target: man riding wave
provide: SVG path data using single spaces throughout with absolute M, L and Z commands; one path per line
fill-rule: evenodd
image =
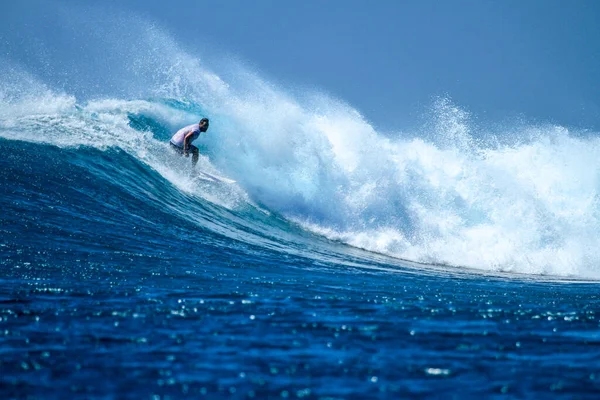
M 180 129 L 174 134 L 170 140 L 170 146 L 176 151 L 188 158 L 190 151 L 192 154 L 192 163 L 194 167 L 199 160 L 199 149 L 191 143 L 198 138 L 201 132 L 206 132 L 209 126 L 209 122 L 208 118 L 202 118 L 198 124 L 193 124 Z

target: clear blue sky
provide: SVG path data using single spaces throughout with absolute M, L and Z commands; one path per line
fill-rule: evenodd
M 600 130 L 600 1 L 590 0 L 507 0 L 401 1 L 310 0 L 284 1 L 169 1 L 147 0 L 111 1 L 95 2 L 95 7 L 118 13 L 126 12 L 146 18 L 169 31 L 186 48 L 209 54 L 198 54 L 208 59 L 217 59 L 224 54 L 237 57 L 264 77 L 284 87 L 309 87 L 318 88 L 352 105 L 377 126 L 393 129 L 411 126 L 436 95 L 449 95 L 455 103 L 469 110 L 480 120 L 500 120 L 518 115 L 531 119 Z M 27 56 L 16 54 L 15 42 L 27 36 L 51 43 L 52 39 L 41 27 L 52 23 L 54 9 L 58 6 L 82 5 L 81 1 L 68 0 L 56 1 L 28 0 L 23 3 L 4 2 L 0 19 L 0 49 L 5 57 L 27 60 Z

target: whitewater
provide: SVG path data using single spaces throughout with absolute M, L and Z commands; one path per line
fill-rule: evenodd
M 348 398 L 401 396 L 436 397 L 465 382 L 464 396 L 591 396 L 597 389 L 598 299 L 595 280 L 600 278 L 600 203 L 600 141 L 597 134 L 552 124 L 511 121 L 487 126 L 447 96 L 435 98 L 424 112 L 424 124 L 409 131 L 381 131 L 352 106 L 318 90 L 276 84 L 234 61 L 215 70 L 160 28 L 138 25 L 123 39 L 121 29 L 96 39 L 115 72 L 103 88 L 83 82 L 57 84 L 60 65 L 40 72 L 9 58 L 0 59 L 0 254 L 0 300 L 2 388 L 6 397 L 172 397 L 187 396 Z M 167 145 L 173 131 L 209 116 L 212 127 L 194 143 L 201 149 L 199 169 L 236 180 L 232 185 L 199 180 L 188 159 L 175 156 Z

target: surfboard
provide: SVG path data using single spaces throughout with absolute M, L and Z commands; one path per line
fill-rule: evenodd
M 197 171 L 198 175 L 198 176 L 193 179 L 199 179 L 206 180 L 214 182 L 218 182 L 222 183 L 231 184 L 235 183 L 237 181 L 228 178 L 213 174 L 203 171 Z

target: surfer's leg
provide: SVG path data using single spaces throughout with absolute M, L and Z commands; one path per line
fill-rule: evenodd
M 190 147 L 192 154 L 192 164 L 194 167 L 197 163 L 199 158 L 199 149 L 195 146 L 191 145 Z

